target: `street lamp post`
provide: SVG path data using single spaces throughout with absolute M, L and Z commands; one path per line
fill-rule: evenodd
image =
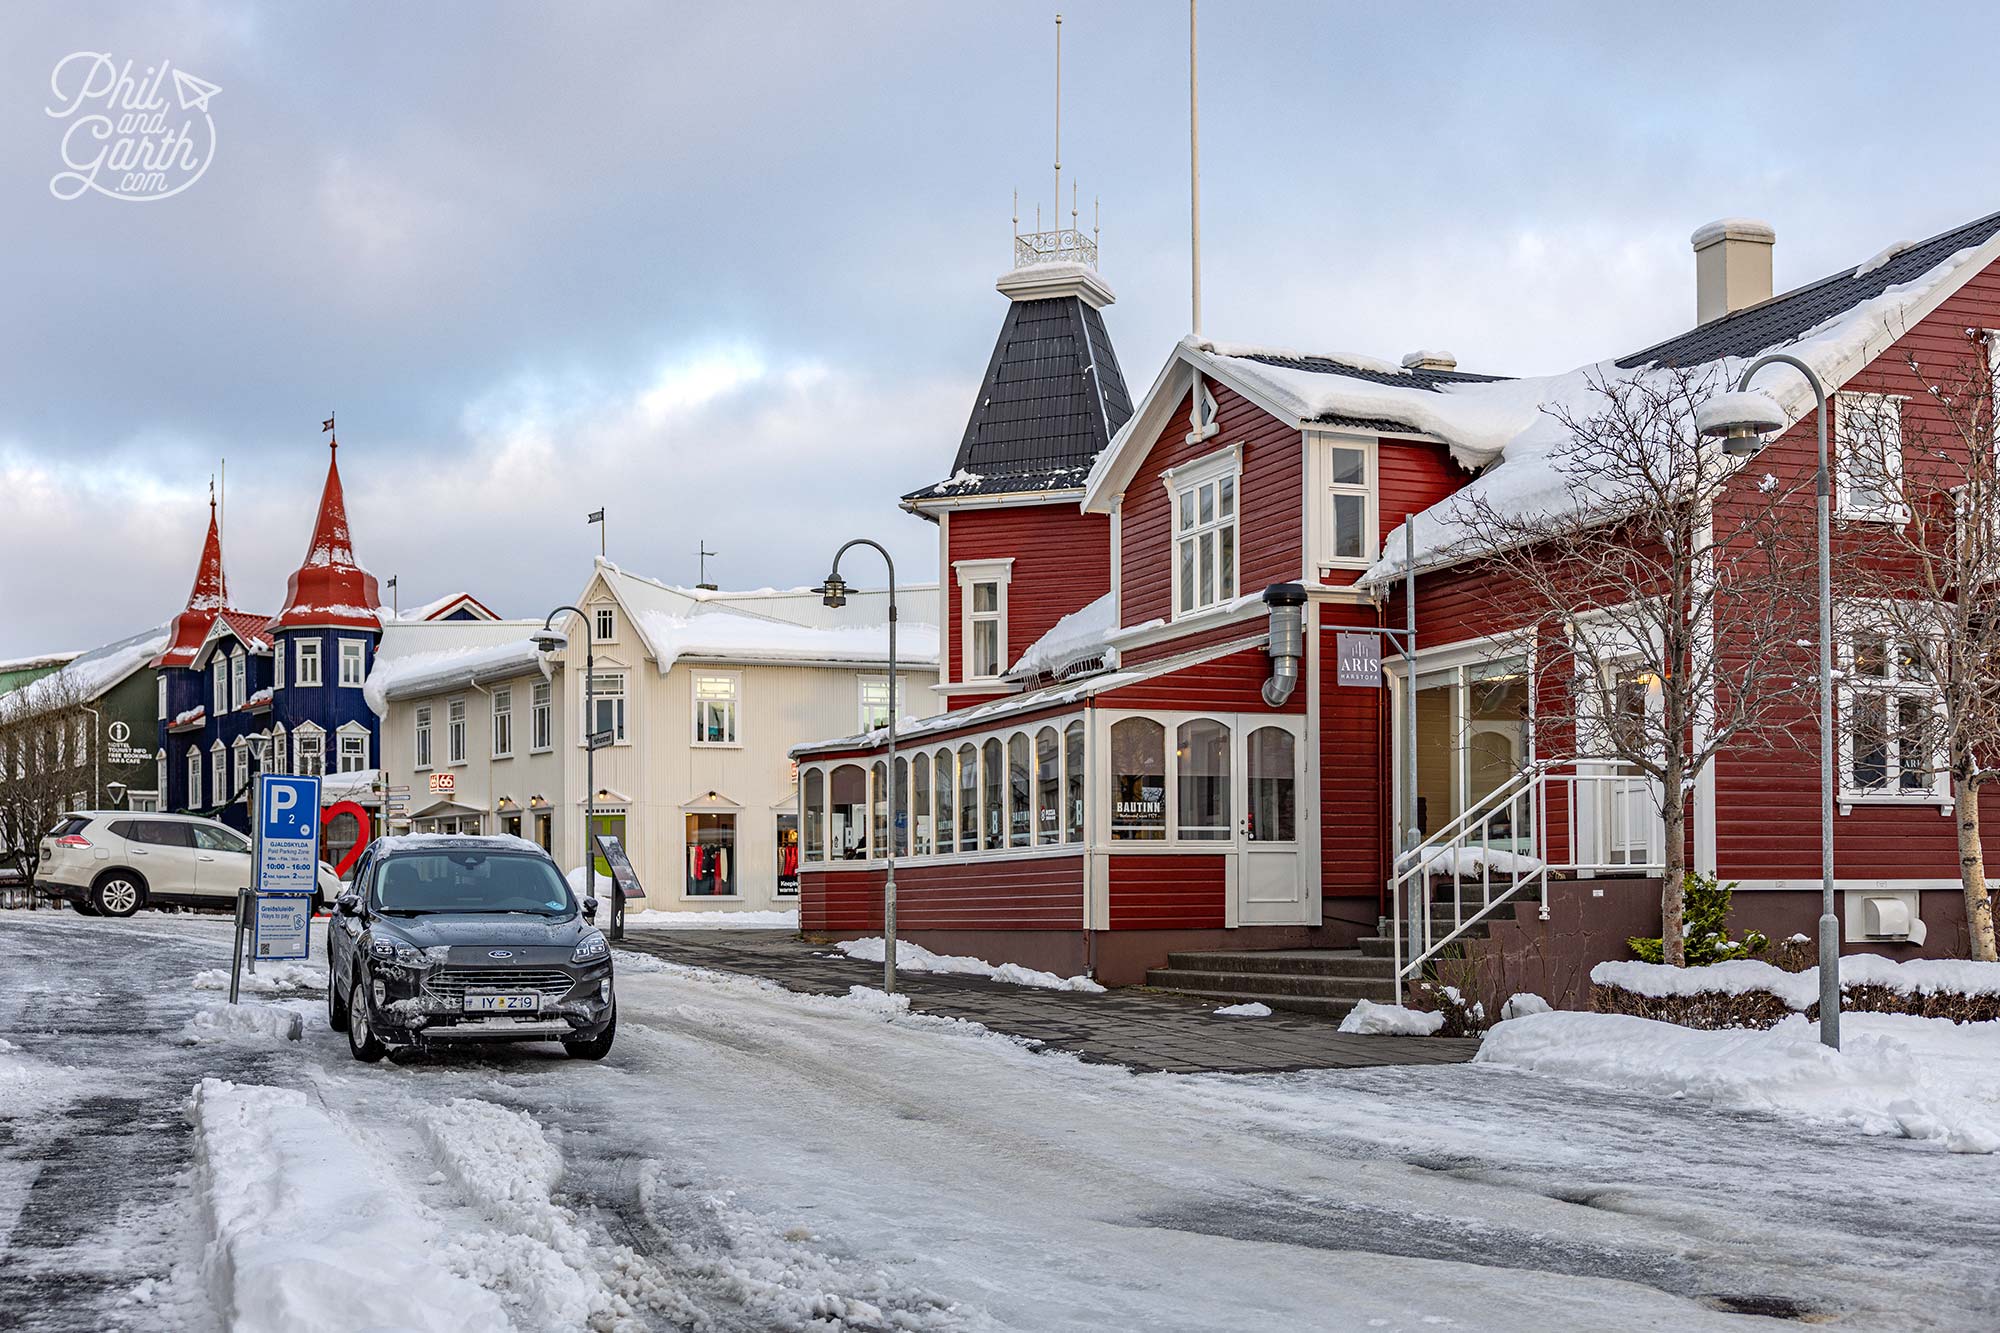
M 1822 904 L 1818 935 L 1821 1041 L 1834 1050 L 1840 1046 L 1839 928 L 1834 896 L 1834 833 L 1835 759 L 1830 524 L 1830 481 L 1826 388 L 1817 373 L 1802 360 L 1785 353 L 1769 353 L 1752 362 L 1739 378 L 1735 392 L 1712 399 L 1697 412 L 1696 423 L 1702 434 L 1722 437 L 1725 454 L 1748 458 L 1764 448 L 1763 431 L 1782 430 L 1787 423 L 1770 400 L 1748 394 L 1750 379 L 1766 365 L 1781 364 L 1794 368 L 1805 377 L 1816 398 L 1817 466 L 1815 481 L 1817 531 L 1821 768 L 1820 772 Z
M 817 591 L 822 593 L 824 604 L 835 609 L 845 605 L 848 586 L 839 573 L 840 560 L 853 546 L 864 545 L 875 549 L 883 558 L 888 571 L 888 659 L 889 695 L 886 770 L 889 787 L 887 845 L 885 849 L 886 871 L 884 891 L 884 992 L 896 994 L 897 892 L 895 876 L 898 800 L 896 727 L 900 696 L 896 648 L 897 608 L 894 562 L 885 548 L 873 540 L 862 538 L 848 541 L 837 551 L 827 578 Z
M 585 692 L 586 802 L 583 846 L 586 877 L 586 899 L 595 898 L 595 852 L 593 844 L 595 809 L 594 757 L 596 748 L 590 728 L 594 725 L 594 635 L 590 617 L 574 606 L 566 605 L 553 609 L 545 619 L 543 629 L 531 638 L 541 652 L 552 654 L 567 646 L 567 637 L 552 627 L 555 616 L 567 612 L 573 613 L 583 624 L 586 642 Z M 623 939 L 623 893 L 613 881 L 610 937 L 615 940 Z

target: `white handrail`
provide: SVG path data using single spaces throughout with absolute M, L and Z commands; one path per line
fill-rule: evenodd
M 1398 859 L 1390 885 L 1392 951 L 1398 983 L 1417 974 L 1433 958 L 1504 904 L 1531 890 L 1539 894 L 1541 919 L 1548 919 L 1548 885 L 1553 874 L 1656 873 L 1664 868 L 1658 828 L 1656 788 L 1649 778 L 1618 771 L 1615 760 L 1542 760 L 1527 766 Z M 1440 873 L 1451 876 L 1450 922 L 1442 922 L 1431 884 Z M 1561 810 L 1563 841 L 1559 847 L 1550 840 L 1550 792 L 1556 792 Z M 1632 828 L 1632 797 L 1643 793 L 1656 818 Z M 1469 869 L 1479 878 L 1476 908 L 1468 916 L 1465 889 Z M 1580 765 L 1605 765 L 1604 772 L 1580 772 Z M 1495 847 L 1496 828 L 1504 828 L 1504 846 Z

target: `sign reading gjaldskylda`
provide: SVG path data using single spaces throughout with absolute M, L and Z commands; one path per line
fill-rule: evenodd
M 258 894 L 285 892 L 316 893 L 320 834 L 320 778 L 313 776 L 263 774 L 257 782 L 257 852 L 253 887 Z

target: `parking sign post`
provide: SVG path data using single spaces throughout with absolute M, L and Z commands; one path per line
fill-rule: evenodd
M 320 855 L 320 778 L 314 775 L 285 775 L 265 773 L 257 777 L 254 822 L 253 884 L 239 899 L 235 937 L 236 957 L 240 961 L 247 946 L 252 970 L 257 960 L 305 959 L 309 953 L 309 922 L 317 896 Z M 237 966 L 232 966 L 232 998 L 235 1002 Z

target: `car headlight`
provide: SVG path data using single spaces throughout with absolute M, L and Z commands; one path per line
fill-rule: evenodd
M 572 963 L 585 963 L 607 959 L 610 951 L 608 943 L 601 932 L 593 931 L 577 945 L 572 956 Z
M 428 958 L 425 952 L 403 942 L 377 940 L 370 943 L 370 956 L 380 962 L 391 962 L 408 967 L 423 967 L 428 965 Z

